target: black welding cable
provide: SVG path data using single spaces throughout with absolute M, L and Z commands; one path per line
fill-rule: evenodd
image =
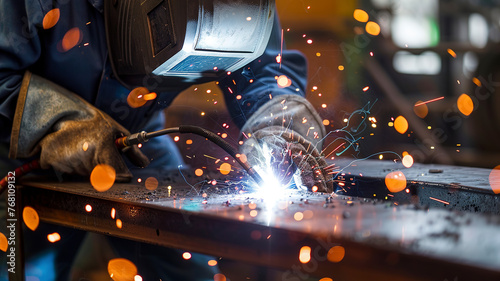
M 198 135 L 204 137 L 217 145 L 233 157 L 247 172 L 258 184 L 262 184 L 263 182 L 262 178 L 258 174 L 247 162 L 243 162 L 237 154 L 238 154 L 237 150 L 232 147 L 229 143 L 216 134 L 212 132 L 201 127 L 189 125 L 183 125 L 176 128 L 169 128 L 150 133 L 146 133 L 146 139 L 150 139 L 150 138 L 165 134 L 174 133 L 174 130 L 178 130 L 179 133 L 190 133 Z
M 181 125 L 183 126 L 168 128 L 148 133 L 143 131 L 132 135 L 117 139 L 116 143 L 118 147 L 123 147 L 135 144 L 146 142 L 150 139 L 156 137 L 163 135 L 175 133 L 179 133 L 183 134 L 188 133 L 195 134 L 206 138 L 214 143 L 220 147 L 234 158 L 247 172 L 258 184 L 262 184 L 263 182 L 262 178 L 258 174 L 247 162 L 243 162 L 237 154 L 237 150 L 219 136 L 212 132 L 203 128 L 197 126 L 187 125 Z

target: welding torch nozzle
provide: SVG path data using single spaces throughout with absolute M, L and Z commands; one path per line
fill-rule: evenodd
M 115 144 L 118 149 L 122 149 L 129 146 L 136 144 L 144 143 L 148 141 L 148 139 L 146 135 L 148 134 L 144 131 L 141 132 L 132 134 L 128 136 L 124 136 L 116 139 Z

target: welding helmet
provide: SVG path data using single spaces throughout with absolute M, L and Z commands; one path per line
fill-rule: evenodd
M 216 80 L 227 72 L 235 71 L 262 55 L 268 43 L 272 28 L 275 9 L 274 0 L 105 0 L 104 11 L 108 49 L 113 71 L 117 79 L 128 88 L 142 86 L 154 91 L 161 90 L 177 89 L 181 86 Z

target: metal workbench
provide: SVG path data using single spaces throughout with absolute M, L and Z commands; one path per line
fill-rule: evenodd
M 281 280 L 304 280 L 304 275 L 340 280 L 500 280 L 500 200 L 490 189 L 488 181 L 490 170 L 484 169 L 415 164 L 410 170 L 392 161 L 362 161 L 343 160 L 335 162 L 339 166 L 336 181 L 341 184 L 337 194 L 314 193 L 290 189 L 274 200 L 266 201 L 256 194 L 244 188 L 244 184 L 220 180 L 213 186 L 216 173 L 203 179 L 180 171 L 160 180 L 158 188 L 152 191 L 144 188 L 144 182 L 131 184 L 115 184 L 108 192 L 97 192 L 86 182 L 25 180 L 18 189 L 23 206 L 31 206 L 37 211 L 42 221 L 123 238 L 193 251 L 233 260 L 280 269 L 283 273 Z M 385 188 L 383 179 L 387 173 L 395 170 L 403 171 L 408 181 L 407 190 L 391 195 Z M 334 247 L 343 248 L 345 252 L 340 261 L 329 261 L 327 252 Z M 306 263 L 299 262 L 299 254 L 303 245 L 311 248 L 310 260 Z M 123 224 L 120 229 L 110 214 L 112 207 Z M 85 211 L 86 205 L 92 205 L 92 212 Z

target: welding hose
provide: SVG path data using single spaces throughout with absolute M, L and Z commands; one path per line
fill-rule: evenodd
M 179 133 L 183 134 L 188 133 L 199 135 L 211 141 L 220 147 L 234 158 L 247 172 L 260 186 L 263 182 L 262 178 L 259 175 L 247 162 L 243 162 L 237 154 L 238 154 L 237 150 L 215 133 L 197 126 L 187 125 L 176 127 L 168 128 L 153 132 L 148 133 L 144 131 L 126 136 L 116 139 L 115 144 L 119 149 L 132 145 L 146 142 L 151 138 L 163 135 L 175 133 Z
M 9 178 L 15 177 L 16 178 L 20 177 L 34 170 L 40 169 L 40 166 L 39 159 L 35 159 L 30 162 L 18 167 L 14 170 L 14 175 L 10 176 L 10 173 L 0 180 L 0 195 L 3 193 L 9 184 L 10 183 Z

